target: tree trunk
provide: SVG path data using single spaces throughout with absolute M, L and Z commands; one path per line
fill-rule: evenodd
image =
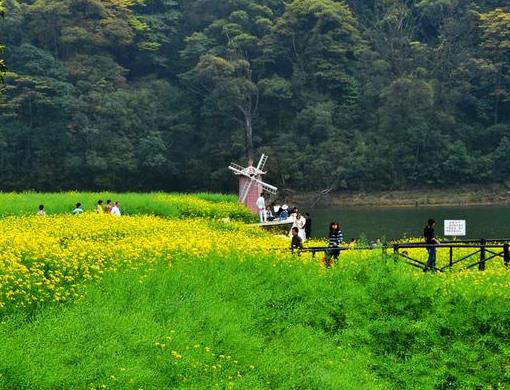
M 501 65 L 497 66 L 497 67 L 495 83 L 495 98 L 494 119 L 494 125 L 498 124 L 499 120 L 499 113 L 500 95 L 500 91 L 502 80 L 502 74 Z
M 248 166 L 252 166 L 254 162 L 254 158 L 253 137 L 252 120 L 251 113 L 244 113 L 245 117 L 245 134 L 246 140 L 245 138 L 246 146 L 246 151 L 248 162 Z

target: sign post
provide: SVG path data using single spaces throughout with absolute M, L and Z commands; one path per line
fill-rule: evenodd
M 444 236 L 465 236 L 466 234 L 466 220 L 444 220 Z

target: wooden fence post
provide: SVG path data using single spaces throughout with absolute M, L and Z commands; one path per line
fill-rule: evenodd
M 504 244 L 504 264 L 507 269 L 510 262 L 510 257 L 509 246 L 508 242 Z
M 484 239 L 483 238 L 480 242 L 480 258 L 479 267 L 479 271 L 484 271 L 485 269 L 485 248 L 486 240 Z

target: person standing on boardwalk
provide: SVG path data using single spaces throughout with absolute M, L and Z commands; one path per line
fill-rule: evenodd
M 306 238 L 309 239 L 311 238 L 312 234 L 312 220 L 310 215 L 307 211 L 307 213 L 305 213 L 306 222 L 305 226 L 304 230 L 305 229 Z
M 334 221 L 330 223 L 329 233 L 328 248 L 332 248 L 326 252 L 325 261 L 326 259 L 326 265 L 329 269 L 331 267 L 333 260 L 336 261 L 340 254 L 340 245 L 343 241 L 343 233 L 339 226 L 337 222 Z
M 425 242 L 426 244 L 431 245 L 440 244 L 439 240 L 435 236 L 434 228 L 436 221 L 433 219 L 428 219 L 426 227 L 425 225 L 423 236 L 424 234 Z M 423 272 L 427 272 L 429 269 L 434 270 L 436 267 L 436 249 L 433 245 L 427 248 L 428 254 L 428 259 L 425 267 Z
M 298 229 L 299 235 L 304 242 L 307 238 L 305 228 L 307 221 L 305 217 L 301 215 L 298 211 L 295 215 L 293 221 L 293 227 L 297 227 Z
M 259 215 L 260 223 L 262 223 L 266 222 L 266 207 L 264 195 L 262 192 L 259 197 L 258 197 L 256 201 L 256 205 L 259 211 Z

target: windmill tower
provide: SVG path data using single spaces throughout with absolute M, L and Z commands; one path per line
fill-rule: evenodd
M 249 166 L 245 168 L 232 162 L 228 168 L 229 169 L 234 172 L 235 175 L 239 176 L 239 201 L 247 206 L 251 210 L 256 213 L 258 210 L 256 206 L 256 201 L 260 194 L 265 191 L 273 195 L 277 193 L 277 187 L 275 187 L 262 181 L 262 176 L 268 172 L 263 171 L 268 158 L 264 153 L 263 153 L 257 166 L 258 167 Z

